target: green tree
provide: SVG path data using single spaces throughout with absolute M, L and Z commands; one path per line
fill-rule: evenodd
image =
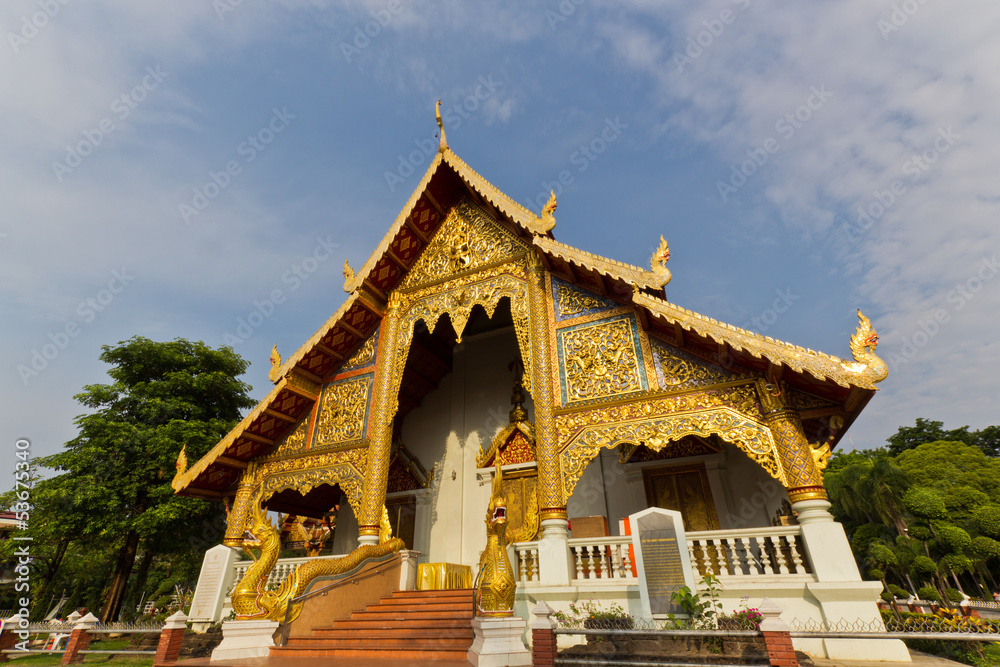
M 943 422 L 917 418 L 915 426 L 909 427 L 900 426 L 897 433 L 887 438 L 889 454 L 897 455 L 926 443 L 938 441 L 955 441 L 964 443 L 978 448 L 987 455 L 995 457 L 1000 455 L 1000 426 L 991 426 L 975 431 L 970 431 L 968 426 L 964 426 L 957 429 L 943 430 Z
M 991 498 L 1000 497 L 1000 459 L 988 457 L 977 447 L 958 441 L 936 441 L 923 444 L 903 452 L 895 458 L 897 466 L 907 473 L 913 484 L 942 492 L 948 492 L 957 487 L 968 487 L 984 493 Z
M 117 618 L 126 597 L 129 580 L 140 551 L 151 554 L 154 550 L 187 548 L 187 542 L 177 537 L 219 520 L 216 505 L 174 495 L 170 484 L 182 446 L 192 460 L 201 457 L 239 421 L 241 411 L 253 406 L 248 385 L 237 379 L 249 365 L 230 348 L 213 349 L 200 342 L 181 340 L 159 343 L 139 336 L 113 346 L 103 346 L 100 358 L 110 365 L 111 384 L 88 385 L 75 399 L 93 411 L 76 419 L 80 434 L 59 453 L 39 460 L 40 464 L 63 472 L 51 481 L 77 489 L 83 482 L 90 482 L 89 513 L 81 518 L 83 531 L 109 539 L 116 544 L 111 579 L 100 614 L 103 622 Z

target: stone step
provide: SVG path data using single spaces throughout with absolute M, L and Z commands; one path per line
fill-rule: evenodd
M 286 658 L 320 658 L 369 659 L 382 661 L 415 660 L 465 660 L 474 639 L 472 624 L 472 590 L 402 591 L 369 606 L 363 611 L 353 612 L 349 619 L 334 620 L 330 626 L 313 628 L 310 636 L 291 639 L 286 646 L 272 648 L 271 656 Z
M 290 647 L 308 649 L 317 649 L 338 648 L 346 644 L 371 648 L 395 647 L 400 648 L 408 648 L 415 644 L 433 644 L 440 648 L 470 648 L 474 638 L 471 632 L 461 636 L 444 636 L 432 634 L 413 633 L 409 635 L 393 636 L 383 636 L 376 633 L 366 633 L 361 636 L 357 635 L 339 638 L 319 637 L 306 637 L 289 640 L 286 645 Z
M 434 611 L 428 612 L 413 610 L 369 611 L 353 612 L 349 620 L 356 621 L 414 620 L 423 620 L 438 619 L 445 620 L 452 619 L 456 620 L 465 619 L 471 622 L 472 614 L 471 608 L 469 611 Z
M 464 660 L 467 656 L 468 646 L 461 648 L 443 648 L 435 642 L 411 642 L 407 648 L 387 647 L 375 648 L 355 643 L 341 642 L 334 648 L 320 648 L 272 647 L 270 655 L 290 658 L 307 657 L 371 658 L 381 660 L 419 659 L 428 660 Z
M 411 602 L 406 604 L 398 604 L 392 605 L 379 603 L 367 606 L 363 612 L 353 612 L 356 613 L 396 613 L 425 612 L 465 612 L 472 616 L 473 611 L 471 602 L 443 603 L 434 602 L 420 603 L 415 603 Z
M 463 595 L 461 596 L 433 596 L 419 597 L 413 596 L 384 598 L 375 604 L 381 606 L 399 606 L 423 604 L 468 604 L 470 607 L 473 599 L 471 595 Z
M 347 628 L 321 628 L 314 630 L 308 639 L 352 639 L 358 637 L 358 630 L 365 630 L 363 637 L 460 637 L 471 638 L 475 635 L 468 623 L 451 626 L 432 625 L 423 623 L 417 624 L 410 623 L 388 628 L 379 627 Z
M 421 619 L 392 618 L 379 620 L 335 620 L 329 628 L 313 628 L 312 633 L 322 633 L 335 630 L 348 629 L 369 629 L 373 630 L 418 627 L 429 630 L 438 629 L 463 628 L 471 629 L 471 622 L 470 618 L 450 619 L 441 619 L 437 618 Z

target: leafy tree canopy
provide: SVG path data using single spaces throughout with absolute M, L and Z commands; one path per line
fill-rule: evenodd
M 101 620 L 115 620 L 124 601 L 133 567 L 140 552 L 144 552 L 138 586 L 142 587 L 154 554 L 180 553 L 188 557 L 192 551 L 188 540 L 178 537 L 204 533 L 204 527 L 220 523 L 221 508 L 213 504 L 174 495 L 170 484 L 182 446 L 190 459 L 197 460 L 233 428 L 244 410 L 254 405 L 248 394 L 250 387 L 238 379 L 249 365 L 230 348 L 212 349 L 203 343 L 181 340 L 160 343 L 136 336 L 115 346 L 103 346 L 100 359 L 110 365 L 111 383 L 88 385 L 75 398 L 92 412 L 77 417 L 78 436 L 66 444 L 63 452 L 37 460 L 40 465 L 53 468 L 61 474 L 39 482 L 33 495 L 32 530 L 58 535 L 62 549 L 52 555 L 52 569 L 59 569 L 69 541 L 90 540 L 93 553 L 106 544 L 103 565 L 90 566 L 91 588 L 104 603 Z M 101 587 L 111 574 L 110 590 L 102 594 Z
M 943 422 L 917 418 L 915 426 L 910 427 L 900 426 L 896 434 L 887 438 L 889 454 L 896 455 L 925 443 L 937 441 L 958 441 L 978 448 L 989 456 L 1000 456 L 1000 425 L 991 426 L 975 431 L 970 431 L 968 426 L 950 430 L 943 430 Z
M 915 485 L 938 490 L 950 490 L 956 487 L 969 487 L 982 492 L 993 498 L 1000 497 L 1000 459 L 987 457 L 981 450 L 960 441 L 936 441 L 923 444 L 903 452 L 896 459 L 897 465 L 908 474 Z

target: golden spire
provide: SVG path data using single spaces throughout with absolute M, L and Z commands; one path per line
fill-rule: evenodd
M 522 388 L 522 376 L 523 368 L 519 360 L 515 360 L 508 366 L 513 370 L 515 375 L 512 395 L 510 403 L 514 406 L 509 413 L 509 423 L 513 424 L 527 420 L 527 414 L 523 407 L 525 399 Z
M 440 97 L 435 107 L 437 124 L 439 128 L 439 152 L 444 153 L 448 148 L 445 132 L 440 111 L 441 100 Z

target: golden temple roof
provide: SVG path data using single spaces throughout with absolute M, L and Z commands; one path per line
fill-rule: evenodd
M 876 391 L 875 384 L 885 378 L 885 364 L 866 348 L 860 330 L 852 344 L 855 360 L 849 361 L 756 334 L 677 306 L 664 299 L 663 285 L 670 275 L 664 268 L 658 273 L 596 255 L 556 241 L 543 220 L 507 196 L 465 163 L 442 140 L 441 147 L 390 228 L 364 264 L 345 281 L 346 300 L 298 350 L 283 360 L 274 354 L 270 377 L 277 385 L 240 424 L 188 470 L 179 469 L 172 483 L 174 491 L 217 498 L 236 481 L 251 459 L 267 454 L 312 408 L 318 399 L 322 381 L 348 360 L 377 329 L 385 311 L 388 294 L 400 285 L 445 217 L 459 179 L 464 197 L 470 191 L 497 209 L 548 260 L 581 279 L 607 280 L 615 290 L 613 296 L 626 306 L 631 291 L 631 303 L 644 310 L 652 321 L 662 322 L 771 363 L 840 387 Z M 869 337 L 877 341 L 872 330 Z

